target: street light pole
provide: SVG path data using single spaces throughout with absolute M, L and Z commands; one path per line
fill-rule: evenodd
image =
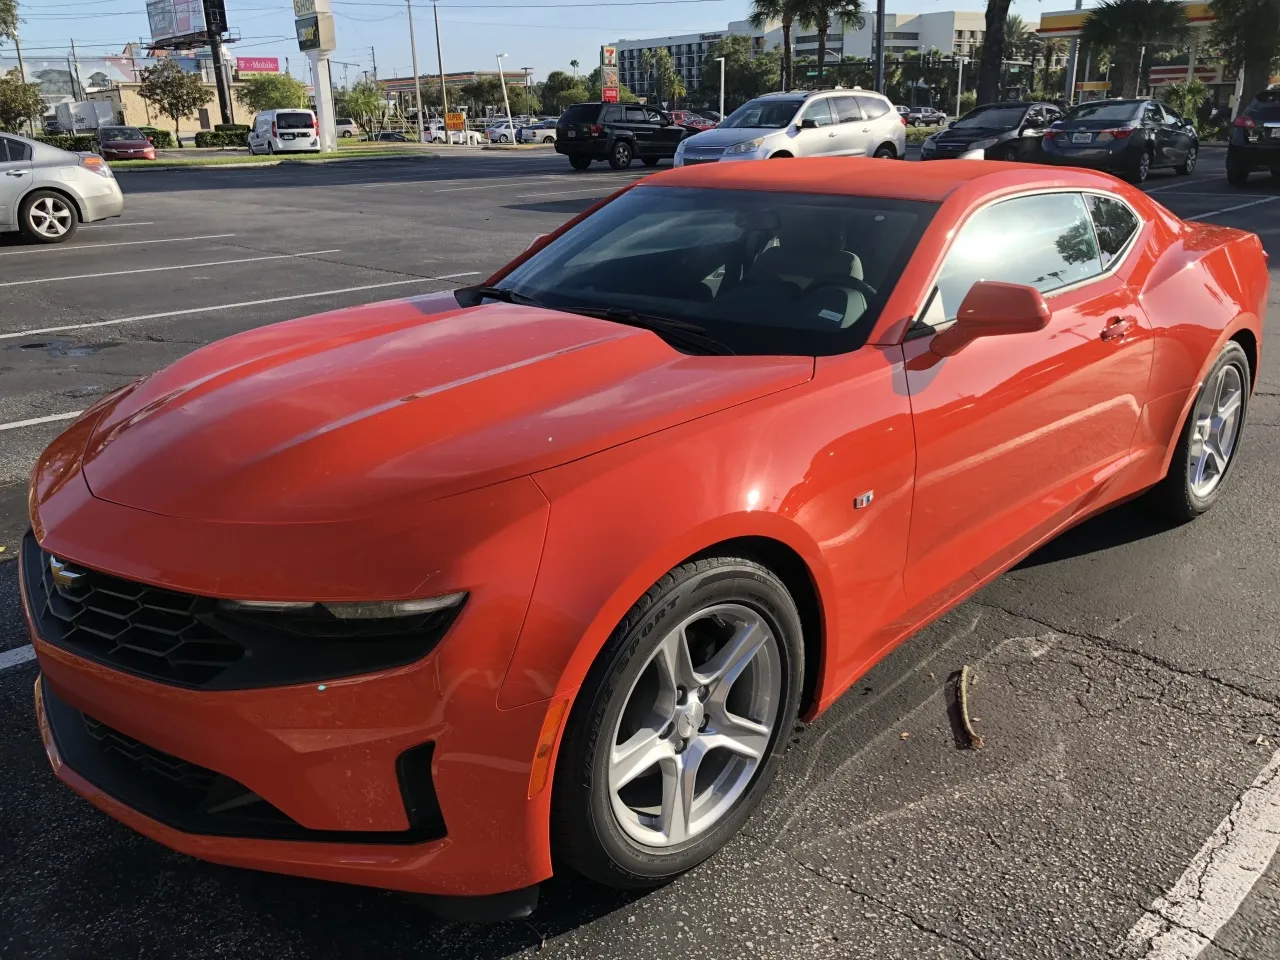
M 448 108 L 447 93 L 443 68 L 438 13 L 438 0 L 432 0 L 438 63 L 442 102 L 442 117 L 448 114 Z M 451 138 L 446 128 L 446 140 L 450 142 Z
M 876 25 L 876 39 L 875 90 L 881 94 L 885 93 L 885 27 L 886 5 L 885 0 L 877 0 Z
M 956 102 L 956 114 L 957 120 L 961 115 L 961 100 L 963 84 L 963 68 L 966 58 L 958 54 L 957 58 L 958 72 Z
M 412 0 L 406 0 L 408 16 L 414 83 L 418 136 L 418 143 L 424 142 L 424 129 L 420 75 L 418 65 L 412 8 Z
M 507 90 L 502 67 L 502 59 L 507 57 L 507 53 L 502 53 L 496 55 L 500 82 L 502 89 L 509 133 L 514 143 L 514 130 L 511 115 Z
M 721 56 L 716 58 L 720 65 L 719 102 L 719 111 L 722 122 L 724 118 L 725 104 L 725 77 L 726 61 L 725 57 Z

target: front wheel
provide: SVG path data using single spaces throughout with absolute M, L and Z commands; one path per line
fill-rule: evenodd
M 544 136 L 541 141 L 544 144 L 550 144 L 554 143 L 555 138 L 552 136 Z
M 573 169 L 581 171 L 588 169 L 592 161 L 591 157 L 587 155 L 574 155 L 570 157 L 570 162 Z
M 552 796 L 553 851 L 560 860 L 595 881 L 621 888 L 652 887 L 674 878 L 711 856 L 736 833 L 759 802 L 783 754 L 798 708 L 803 668 L 802 633 L 796 605 L 783 584 L 768 568 L 744 558 L 722 557 L 686 563 L 668 573 L 627 613 L 597 658 L 573 708 L 560 750 Z
M 631 146 L 626 140 L 620 140 L 615 142 L 609 158 L 609 165 L 615 170 L 623 170 L 628 168 L 631 164 L 634 154 Z
M 1246 353 L 1238 343 L 1231 341 L 1225 345 L 1205 379 L 1188 416 L 1165 477 L 1152 492 L 1152 499 L 1165 515 L 1178 522 L 1190 521 L 1209 510 L 1221 494 L 1230 469 L 1234 462 L 1247 413 L 1251 380 L 1250 366 Z
M 19 222 L 22 232 L 28 239 L 45 244 L 63 243 L 76 233 L 79 220 L 76 208 L 64 195 L 46 190 L 37 190 L 26 197 L 22 202 L 19 213 Z
M 1194 171 L 1198 158 L 1198 148 L 1194 145 L 1189 148 L 1183 163 L 1175 167 L 1176 174 L 1184 176 L 1189 175 Z

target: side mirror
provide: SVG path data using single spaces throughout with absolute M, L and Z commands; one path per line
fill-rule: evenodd
M 954 355 L 973 340 L 984 337 L 1034 332 L 1043 329 L 1050 319 L 1051 311 L 1039 290 L 1031 286 L 993 281 L 978 281 L 970 289 L 961 304 L 955 322 L 948 328 L 935 335 L 930 346 L 930 352 L 943 357 Z
M 814 119 L 808 118 L 803 118 L 797 126 L 800 129 L 817 129 L 817 123 Z

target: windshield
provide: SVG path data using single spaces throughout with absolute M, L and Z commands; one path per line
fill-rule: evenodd
M 789 124 L 804 101 L 800 99 L 762 99 L 748 102 L 736 110 L 719 125 L 721 129 L 730 128 L 756 128 L 779 129 L 785 127 Z
M 1280 90 L 1267 90 L 1258 94 L 1245 111 L 1248 116 L 1256 121 L 1265 122 L 1271 122 L 1280 121 Z
M 138 141 L 143 141 L 147 139 L 139 129 L 132 127 L 104 127 L 99 129 L 99 142 Z
M 894 199 L 653 186 L 632 189 L 565 233 L 498 282 L 498 287 L 557 309 L 633 311 L 694 324 L 737 354 L 814 356 L 842 353 L 862 346 L 936 207 L 932 204 Z
M 1119 103 L 1104 103 L 1081 104 L 1070 110 L 1062 117 L 1060 122 L 1068 122 L 1086 120 L 1125 122 L 1131 121 L 1137 118 L 1142 107 L 1142 103 L 1127 102 Z
M 997 105 L 978 108 L 972 111 L 954 123 L 951 129 L 1011 129 L 1021 124 L 1028 108 L 1022 105 L 1012 106 Z
M 288 112 L 276 114 L 276 124 L 278 129 L 287 130 L 309 129 L 313 127 L 313 119 L 311 114 L 299 112 Z

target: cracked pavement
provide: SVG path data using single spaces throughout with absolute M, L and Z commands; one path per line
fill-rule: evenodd
M 805 958 L 1100 958 L 1119 955 L 1129 931 L 1160 898 L 1185 907 L 1200 892 L 1174 886 L 1280 747 L 1280 360 L 1270 343 L 1230 490 L 1208 517 L 1170 530 L 1134 504 L 1123 506 L 1069 531 L 889 655 L 816 722 L 799 732 L 762 807 L 722 854 L 664 889 L 641 895 L 605 891 L 569 877 L 552 880 L 532 920 L 479 927 L 443 923 L 389 893 L 221 868 L 178 856 L 103 817 L 53 781 L 33 730 L 30 664 L 0 674 L 0 956 L 36 960 L 206 957 L 375 959 L 407 957 Z M 549 158 L 517 154 L 466 161 L 376 166 L 380 187 L 365 188 L 351 164 L 307 169 L 285 188 L 274 170 L 126 180 L 130 219 L 156 221 L 157 236 L 236 232 L 227 247 L 275 252 L 340 247 L 325 260 L 111 279 L 97 288 L 48 285 L 0 290 L 0 332 L 99 313 L 121 316 L 212 303 L 372 282 L 390 276 L 490 270 L 594 198 L 587 192 L 537 201 L 526 181 L 561 171 Z M 0 341 L 0 421 L 59 412 L 226 333 L 320 308 L 306 301 L 40 337 L 43 347 L 10 349 L 22 340 Z M 1280 862 L 1278 857 L 1199 956 L 1280 960 Z M 0 543 L 13 545 L 25 504 L 25 475 L 35 454 L 60 427 L 0 433 Z M 1152 179 L 1160 201 L 1186 217 L 1241 203 L 1207 150 L 1197 177 Z M 953 715 L 950 677 L 970 664 L 970 709 L 985 749 L 962 750 Z M 0 563 L 0 650 L 24 644 L 13 563 Z M 163 244 L 130 248 L 124 265 L 149 266 L 216 258 Z M 1260 231 L 1275 254 L 1278 235 L 1263 206 L 1211 219 Z M 473 175 L 479 188 L 430 199 L 434 179 L 457 186 Z M 1280 336 L 1280 274 L 1274 271 L 1269 336 Z M 315 225 L 289 211 L 324 202 Z M 363 301 L 395 295 L 394 289 L 358 294 Z M 75 257 L 75 273 L 104 269 Z M 1163 914 L 1171 925 L 1187 918 L 1171 908 Z M 1261 181 L 1245 193 L 1275 191 Z

